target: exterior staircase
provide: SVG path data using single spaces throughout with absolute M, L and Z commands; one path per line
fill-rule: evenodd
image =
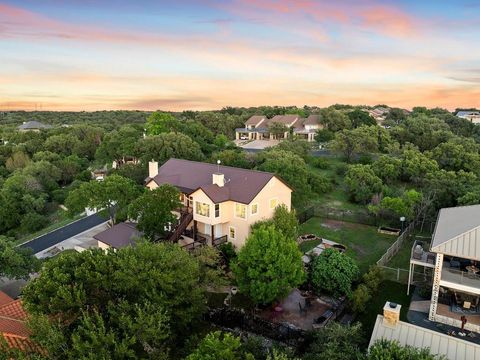
M 169 241 L 173 242 L 177 242 L 182 234 L 186 229 L 193 219 L 193 213 L 189 212 L 190 213 L 182 213 L 181 218 L 180 216 L 179 222 L 175 230 L 171 235 L 169 239 Z

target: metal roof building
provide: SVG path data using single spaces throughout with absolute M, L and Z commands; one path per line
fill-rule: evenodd
M 475 260 L 480 259 L 480 205 L 472 205 L 470 206 L 464 206 L 448 208 L 444 208 L 440 210 L 431 246 L 431 251 L 437 253 Z
M 397 341 L 404 346 L 408 345 L 417 348 L 428 348 L 432 354 L 439 355 L 443 355 L 450 360 L 471 360 L 480 359 L 480 346 L 457 337 L 450 336 L 418 326 L 404 322 L 399 321 L 393 326 L 385 323 L 383 315 L 378 315 L 369 345 L 370 348 L 376 340 L 383 339 Z

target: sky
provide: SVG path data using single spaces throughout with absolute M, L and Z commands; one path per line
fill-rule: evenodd
M 361 105 L 385 104 L 409 109 L 415 106 L 440 107 L 452 110 L 458 107 L 480 107 L 480 0 L 426 0 L 418 1 L 330 0 L 223 0 L 170 1 L 158 0 L 28 0 L 0 1 L 0 110 L 64 110 L 85 111 L 119 109 L 158 110 L 212 110 L 226 106 L 305 105 L 326 106 L 337 103 Z

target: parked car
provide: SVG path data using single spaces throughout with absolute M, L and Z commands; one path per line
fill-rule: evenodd
M 246 135 L 242 135 L 241 137 L 240 135 L 240 140 L 248 140 L 248 137 Z

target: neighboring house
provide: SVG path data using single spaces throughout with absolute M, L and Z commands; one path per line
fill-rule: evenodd
M 236 140 L 279 140 L 287 138 L 290 132 L 291 132 L 299 138 L 309 141 L 313 141 L 317 130 L 323 127 L 319 122 L 319 115 L 311 115 L 307 118 L 303 118 L 298 115 L 277 115 L 270 119 L 263 116 L 256 115 L 249 118 L 245 123 L 245 128 L 236 128 Z M 287 130 L 284 134 L 276 134 L 270 133 L 269 127 L 273 124 L 281 124 L 285 126 Z
M 409 285 L 412 279 L 414 266 L 421 266 L 434 269 L 431 302 L 429 312 L 429 320 L 457 327 L 462 325 L 461 317 L 465 316 L 466 320 L 465 329 L 480 333 L 480 205 L 465 206 L 441 209 L 439 213 L 429 252 L 426 245 L 418 241 L 413 244 L 410 269 Z
M 30 333 L 26 323 L 27 314 L 23 308 L 21 300 L 14 300 L 5 293 L 0 291 L 0 334 L 4 339 L 7 346 L 29 352 L 40 352 L 39 348 L 29 339 Z
M 108 171 L 105 169 L 98 169 L 91 171 L 92 180 L 93 179 L 99 181 L 103 181 L 107 175 Z
M 30 131 L 37 132 L 38 132 L 45 129 L 50 129 L 51 127 L 50 125 L 46 125 L 37 121 L 30 121 L 26 122 L 23 122 L 23 124 L 19 126 L 18 125 L 18 130 L 22 132 Z
M 378 108 L 370 109 L 362 109 L 367 112 L 368 112 L 371 117 L 373 117 L 379 126 L 383 126 L 383 124 L 390 109 L 386 107 L 376 107 Z
M 435 355 L 445 356 L 448 360 L 471 360 L 480 359 L 480 345 L 455 337 L 408 323 L 400 321 L 400 313 L 401 305 L 393 303 L 387 302 L 384 307 L 384 311 L 383 316 L 378 314 L 369 344 L 369 348 L 378 340 L 384 339 L 391 341 L 398 341 L 401 346 L 411 346 L 419 349 L 428 348 L 431 353 Z
M 163 184 L 170 184 L 176 187 L 181 193 L 181 200 L 184 207 L 179 213 L 179 224 L 174 231 L 171 238 L 172 241 L 181 240 L 184 245 L 199 243 L 207 243 L 212 246 L 228 241 L 238 248 L 244 245 L 245 240 L 250 233 L 250 227 L 255 222 L 271 218 L 277 205 L 283 204 L 291 209 L 291 188 L 273 174 L 265 172 L 244 169 L 199 162 L 175 159 L 170 159 L 159 168 L 157 162 L 149 162 L 149 176 L 146 180 L 146 186 L 152 190 Z
M 97 240 L 98 247 L 104 249 L 112 248 L 117 249 L 125 247 L 130 245 L 134 245 L 136 240 L 140 239 L 144 235 L 140 231 L 136 229 L 136 224 L 131 222 L 122 222 L 112 226 L 112 227 L 101 232 L 93 236 L 95 240 Z
M 480 124 L 480 112 L 478 111 L 460 111 L 458 112 L 457 112 L 456 116 L 461 118 L 466 119 L 475 124 Z

